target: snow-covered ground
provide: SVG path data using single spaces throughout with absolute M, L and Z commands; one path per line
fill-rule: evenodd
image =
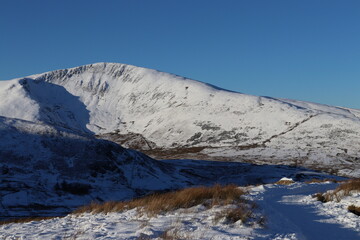
M 258 187 L 253 190 L 251 198 L 255 200 L 263 210 L 268 219 L 267 230 L 263 231 L 268 235 L 263 239 L 324 239 L 328 240 L 351 239 L 360 239 L 360 218 L 347 210 L 348 206 L 355 203 L 360 204 L 360 197 L 358 194 L 338 202 L 334 202 L 322 203 L 313 198 L 312 195 L 335 188 L 337 184 L 329 183 L 315 183 L 309 184 L 301 183 L 297 183 L 288 186 L 280 185 L 267 185 Z
M 202 206 L 198 206 L 188 209 L 182 209 L 171 212 L 150 217 L 140 213 L 135 209 L 119 213 L 69 215 L 63 218 L 56 218 L 49 220 L 19 224 L 9 224 L 0 226 L 0 239 L 161 239 L 167 237 L 166 239 L 274 239 L 304 240 L 302 239 L 353 240 L 360 239 L 360 218 L 346 210 L 348 204 L 360 204 L 360 194 L 355 194 L 338 202 L 321 203 L 310 196 L 316 193 L 336 188 L 334 183 L 326 182 L 324 183 L 297 183 L 290 185 L 279 185 L 271 184 L 249 187 L 248 199 L 256 202 L 258 206 L 257 213 L 266 217 L 265 227 L 260 224 L 244 224 L 240 221 L 232 224 L 216 217 L 219 212 L 223 211 L 222 207 L 214 207 L 209 209 Z

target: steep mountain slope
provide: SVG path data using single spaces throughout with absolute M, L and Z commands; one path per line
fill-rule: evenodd
M 58 126 L 82 133 L 95 134 L 99 137 L 111 140 L 136 149 L 143 150 L 154 157 L 169 158 L 179 158 L 191 157 L 205 159 L 222 159 L 236 161 L 248 161 L 260 163 L 291 164 L 332 170 L 341 174 L 360 176 L 360 111 L 291 100 L 252 96 L 224 90 L 207 84 L 174 75 L 128 65 L 112 63 L 99 63 L 75 68 L 55 71 L 0 83 L 0 97 L 7 100 L 0 102 L 0 116 L 16 118 Z
M 114 143 L 75 133 L 65 129 L 44 124 L 38 124 L 22 120 L 0 117 L 0 206 L 0 216 L 18 216 L 52 214 L 61 214 L 81 205 L 93 201 L 115 200 L 132 198 L 156 190 L 162 190 L 178 188 L 184 186 L 183 181 L 173 174 L 175 168 L 170 165 L 152 159 L 141 153 L 131 150 L 125 149 Z

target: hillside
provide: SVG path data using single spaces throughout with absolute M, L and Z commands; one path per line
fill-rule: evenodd
M 263 164 L 281 164 L 303 166 L 349 176 L 360 176 L 360 111 L 356 110 L 292 100 L 253 96 L 229 91 L 201 82 L 162 72 L 123 64 L 109 63 L 99 63 L 74 68 L 54 71 L 13 80 L 0 82 L 0 96 L 3 100 L 0 104 L 0 116 L 19 119 L 62 127 L 81 134 L 92 135 L 119 143 L 124 146 L 143 151 L 153 157 L 166 159 L 177 158 L 208 159 L 258 163 Z
M 116 200 L 126 200 L 157 192 L 169 191 L 195 185 L 210 185 L 216 183 L 226 184 L 231 183 L 242 185 L 256 183 L 272 182 L 280 176 L 286 176 L 301 179 L 314 177 L 321 178 L 327 176 L 316 172 L 309 172 L 304 169 L 285 166 L 252 165 L 244 163 L 218 162 L 187 160 L 179 160 L 157 161 L 139 152 L 124 148 L 115 143 L 97 138 L 88 134 L 76 132 L 62 127 L 11 118 L 0 117 L 0 220 L 12 217 L 39 216 L 60 216 L 68 213 L 80 206 L 94 202 L 100 202 Z
M 94 201 L 102 201 L 127 199 L 143 195 L 156 190 L 175 189 L 186 185 L 179 176 L 173 176 L 174 167 L 152 159 L 141 153 L 123 148 L 115 143 L 78 134 L 62 128 L 15 119 L 0 117 L 0 160 L 0 217 L 39 215 L 62 215 L 81 205 Z

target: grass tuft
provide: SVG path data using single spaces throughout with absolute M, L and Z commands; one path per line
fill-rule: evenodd
M 2 225 L 14 223 L 26 223 L 35 221 L 39 221 L 52 219 L 57 218 L 61 218 L 64 216 L 49 216 L 45 217 L 36 217 L 18 218 L 11 219 L 0 221 L 0 225 Z
M 147 213 L 152 215 L 171 211 L 182 208 L 188 208 L 202 204 L 211 207 L 215 205 L 225 205 L 244 201 L 242 197 L 245 193 L 244 191 L 240 189 L 235 185 L 229 185 L 223 186 L 219 185 L 215 185 L 211 187 L 200 186 L 202 187 L 194 187 L 172 192 L 159 194 L 155 194 L 132 200 L 123 202 L 92 203 L 89 205 L 81 207 L 73 212 L 76 214 L 88 212 L 95 213 L 119 212 L 136 208 L 140 208 Z
M 226 221 L 230 223 L 234 223 L 240 220 L 244 223 L 252 216 L 252 211 L 248 208 L 242 205 L 240 205 L 235 208 L 228 211 L 225 216 Z
M 276 182 L 273 184 L 282 185 L 290 185 L 296 183 L 292 180 L 280 180 Z
M 346 196 L 351 195 L 349 194 L 353 191 L 360 191 L 360 179 L 353 179 L 346 181 L 339 185 L 337 189 L 334 191 L 338 192 L 343 191 L 343 194 Z
M 179 230 L 175 228 L 170 228 L 172 229 L 169 229 L 163 232 L 159 237 L 160 239 L 165 240 L 171 240 L 184 239 L 184 240 L 188 238 L 181 237 L 179 233 Z
M 354 205 L 351 205 L 348 207 L 348 211 L 358 216 L 360 216 L 360 207 L 358 207 Z
M 307 184 L 316 183 L 332 182 L 335 183 L 339 182 L 335 179 L 331 179 L 327 178 L 323 179 L 318 179 L 314 178 L 312 179 L 304 182 Z
M 352 192 L 360 192 L 360 179 L 351 179 L 347 181 L 345 181 L 338 186 L 335 190 L 325 193 L 318 193 L 313 196 L 317 198 L 317 200 L 318 200 L 324 203 L 327 202 L 331 201 L 335 201 L 339 202 L 342 198 L 346 196 L 350 196 Z
M 325 198 L 324 194 L 320 193 L 316 193 L 313 197 L 317 199 L 317 201 L 319 201 L 323 203 L 327 202 L 326 198 Z

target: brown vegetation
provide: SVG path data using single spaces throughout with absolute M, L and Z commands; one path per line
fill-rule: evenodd
M 58 216 L 48 216 L 46 217 L 33 217 L 21 218 L 17 218 L 6 220 L 0 221 L 0 225 L 3 225 L 13 223 L 26 223 L 34 221 L 38 221 L 47 220 L 55 218 L 62 218 Z
M 314 178 L 312 179 L 304 182 L 307 184 L 315 183 L 319 183 L 330 182 L 337 183 L 338 181 L 334 179 L 325 178 L 327 179 L 318 179 Z
M 211 187 L 195 187 L 167 193 L 159 194 L 155 194 L 133 200 L 121 202 L 91 203 L 90 205 L 84 206 L 73 212 L 76 213 L 82 213 L 87 212 L 98 213 L 119 212 L 130 209 L 139 208 L 149 214 L 157 214 L 164 212 L 172 211 L 181 208 L 189 208 L 201 204 L 211 207 L 215 205 L 226 205 L 246 201 L 241 198 L 245 192 L 237 187 L 236 185 L 230 185 L 224 186 L 216 185 Z
M 141 150 L 143 153 L 156 159 L 181 159 L 189 157 L 189 155 L 193 156 L 197 156 L 196 159 L 206 159 L 206 155 L 205 155 L 200 152 L 206 148 L 204 147 L 175 147 L 177 148 L 172 148 L 164 149 L 158 148 L 147 150 Z
M 342 183 L 333 191 L 325 193 L 318 193 L 313 196 L 318 200 L 322 202 L 326 202 L 333 201 L 335 200 L 339 202 L 340 201 L 342 197 L 351 195 L 352 194 L 350 193 L 355 191 L 360 192 L 360 179 L 350 179 L 352 180 L 345 181 Z
M 280 180 L 276 182 L 273 184 L 282 185 L 290 185 L 296 183 L 292 180 Z
M 316 193 L 313 197 L 317 199 L 319 201 L 323 203 L 327 202 L 327 201 L 323 193 Z
M 343 191 L 345 196 L 349 195 L 351 191 L 360 191 L 360 179 L 353 179 L 346 181 L 339 185 L 339 187 L 334 191 L 338 192 Z
M 178 233 L 178 229 L 174 228 L 170 228 L 172 229 L 169 229 L 163 232 L 159 237 L 160 239 L 165 240 L 171 240 L 184 239 L 182 240 L 189 239 L 184 237 L 185 236 L 180 236 L 179 231 Z
M 226 220 L 231 223 L 234 223 L 240 220 L 244 223 L 252 216 L 252 212 L 251 209 L 247 208 L 247 207 L 242 205 L 230 210 L 228 210 L 225 216 Z
M 233 205 L 226 209 L 216 214 L 214 218 L 214 223 L 216 223 L 222 219 L 227 223 L 233 224 L 240 220 L 241 220 L 242 223 L 253 224 L 258 224 L 258 225 L 263 227 L 266 223 L 266 219 L 264 216 L 254 213 L 254 210 L 258 207 L 255 203 L 247 202 L 245 203 L 244 203 Z
M 353 213 L 358 216 L 360 216 L 360 207 L 358 207 L 354 205 L 350 205 L 348 208 L 348 212 L 349 211 Z

